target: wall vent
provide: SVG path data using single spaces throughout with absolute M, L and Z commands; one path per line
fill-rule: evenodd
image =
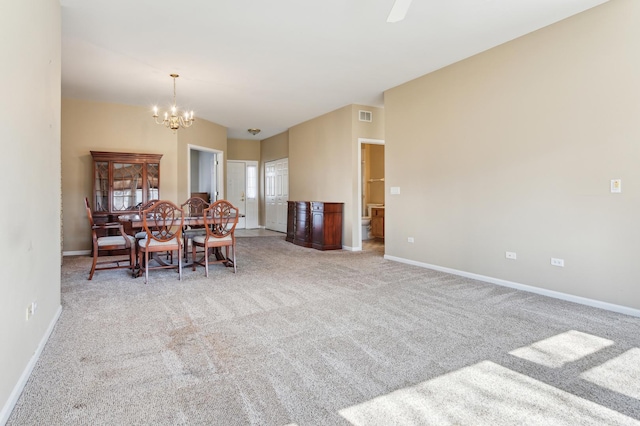
M 372 122 L 372 112 L 370 111 L 359 110 L 359 121 L 368 122 Z

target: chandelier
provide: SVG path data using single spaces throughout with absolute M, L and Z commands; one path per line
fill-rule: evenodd
M 180 76 L 177 74 L 169 74 L 173 79 L 173 105 L 170 112 L 165 112 L 162 122 L 158 120 L 158 109 L 155 105 L 153 109 L 154 111 L 153 117 L 157 124 L 162 124 L 175 131 L 180 128 L 188 128 L 193 124 L 194 120 L 193 111 L 181 113 L 177 110 L 176 101 L 176 79 Z

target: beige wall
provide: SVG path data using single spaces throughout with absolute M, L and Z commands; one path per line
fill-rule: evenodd
M 259 192 L 260 196 L 259 201 L 259 222 L 260 226 L 264 226 L 266 222 L 266 213 L 264 180 L 265 174 L 265 163 L 268 162 L 288 158 L 289 152 L 289 131 L 284 132 L 261 141 L 260 146 L 260 156 L 259 171 L 260 175 L 259 184 Z
M 60 98 L 61 56 L 60 5 L 58 0 L 44 0 L 36 2 L 3 2 L 0 15 L 0 49 L 6 65 L 0 69 L 0 75 L 3 86 L 0 102 L 0 115 L 2 119 L 2 154 L 0 158 L 0 192 L 3 198 L 2 218 L 6 243 L 1 246 L 0 255 L 5 266 L 0 283 L 0 424 L 4 424 L 27 378 L 36 356 L 42 348 L 60 311 L 60 205 L 61 199 L 60 176 Z M 33 301 L 38 303 L 36 313 L 27 322 L 25 309 Z
M 463 271 L 639 309 L 638 280 L 640 276 L 638 213 L 640 209 L 640 142 L 640 83 L 640 1 L 614 0 L 596 8 L 386 92 L 386 187 L 400 186 L 401 195 L 386 195 L 386 255 Z M 622 194 L 609 193 L 610 179 L 622 178 Z M 565 268 L 550 266 L 550 257 L 565 259 Z M 517 260 L 505 260 L 505 251 L 517 252 Z M 406 237 L 415 237 L 415 243 L 409 244 Z
M 260 161 L 260 156 L 261 142 L 257 140 L 229 139 L 227 145 L 228 150 L 227 159 L 228 160 Z
M 289 199 L 293 201 L 303 201 L 307 200 L 345 203 L 343 215 L 343 245 L 351 245 L 351 233 L 352 225 L 349 219 L 353 208 L 352 199 L 351 177 L 352 159 L 351 151 L 352 121 L 351 106 L 347 106 L 298 125 L 289 129 Z
M 103 151 L 163 154 L 160 165 L 160 197 L 180 204 L 189 197 L 187 178 L 188 144 L 223 150 L 226 150 L 226 128 L 204 120 L 197 120 L 192 128 L 179 130 L 175 133 L 163 126 L 158 125 L 153 121 L 147 108 L 117 104 L 113 104 L 72 99 L 62 99 L 62 184 L 64 223 L 64 251 L 71 253 L 90 249 L 90 234 L 83 202 L 85 196 L 92 197 L 92 160 L 90 151 Z
M 284 132 L 261 141 L 261 147 L 260 151 L 262 163 L 281 159 L 289 157 L 289 131 Z
M 289 129 L 289 162 L 290 200 L 308 200 L 345 203 L 343 215 L 343 246 L 354 248 L 361 244 L 357 241 L 358 229 L 353 225 L 360 226 L 361 215 L 358 209 L 358 162 L 359 138 L 384 139 L 384 111 L 379 108 L 366 107 L 359 105 L 349 105 L 324 115 L 300 124 Z M 358 122 L 358 112 L 361 108 L 373 112 L 373 123 Z

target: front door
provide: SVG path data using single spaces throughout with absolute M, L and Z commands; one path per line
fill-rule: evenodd
M 239 209 L 239 213 L 244 217 L 239 218 L 237 226 L 238 229 L 246 229 L 246 223 L 245 219 L 246 213 L 246 163 L 239 161 L 227 161 L 227 200 L 232 204 Z
M 239 161 L 231 160 L 226 163 L 228 168 L 227 175 L 227 199 L 235 206 L 239 208 L 240 214 L 244 216 L 238 220 L 237 228 L 242 229 L 249 229 L 258 228 L 258 165 L 257 161 Z

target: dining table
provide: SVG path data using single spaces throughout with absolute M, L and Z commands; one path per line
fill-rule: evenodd
M 144 218 L 139 214 L 127 214 L 118 216 L 118 220 L 124 225 L 125 232 L 130 233 L 126 230 L 141 230 L 144 225 Z M 184 217 L 183 227 L 190 226 L 201 226 L 205 224 L 203 216 L 195 216 L 193 217 Z
M 118 215 L 118 221 L 123 224 L 124 232 L 130 235 L 134 235 L 144 228 L 144 219 L 142 215 L 135 213 Z M 205 225 L 204 216 L 185 216 L 183 219 L 183 231 L 188 227 L 200 226 L 200 227 Z M 233 261 L 230 259 L 226 259 L 219 247 L 214 249 L 214 254 L 217 260 L 228 260 L 225 264 L 228 267 L 233 267 Z M 134 273 L 134 277 L 139 276 L 140 266 L 136 255 L 136 265 Z M 184 263 L 183 267 L 193 266 L 194 259 L 191 260 L 193 261 Z M 161 263 L 165 263 L 161 260 L 155 259 Z M 244 214 L 240 214 L 239 217 L 244 217 Z M 185 258 L 187 254 L 185 246 Z

